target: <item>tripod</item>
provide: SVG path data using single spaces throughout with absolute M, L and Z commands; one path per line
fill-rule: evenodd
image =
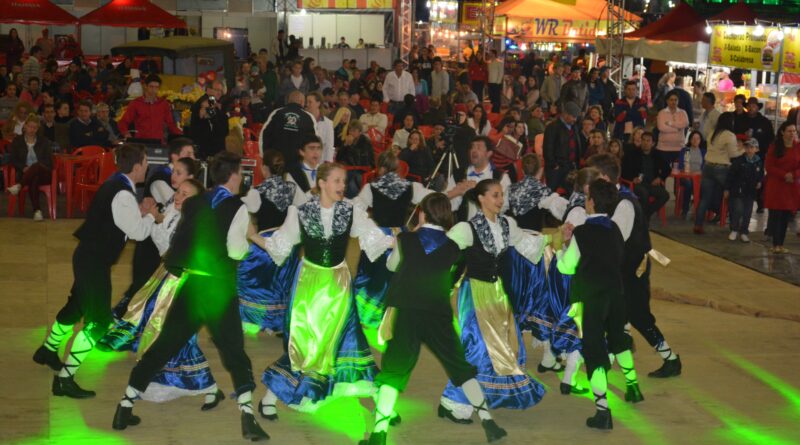
M 454 165 L 456 169 L 460 168 L 456 154 L 453 145 L 450 144 L 436 166 L 434 170 L 428 178 L 426 184 L 425 191 L 429 190 L 434 179 L 438 174 L 446 160 L 447 170 L 447 182 L 452 176 Z M 406 227 L 410 224 L 420 204 L 416 204 L 411 214 L 406 222 Z

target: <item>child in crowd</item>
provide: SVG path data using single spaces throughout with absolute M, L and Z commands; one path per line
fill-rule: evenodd
M 730 221 L 731 231 L 728 238 L 732 242 L 740 237 L 741 241 L 746 243 L 750 241 L 749 236 L 749 225 L 754 202 L 762 185 L 764 174 L 763 162 L 757 154 L 759 146 L 757 139 L 748 139 L 744 144 L 745 155 L 734 159 L 728 173 L 724 195 L 729 201 L 729 206 L 731 214 Z

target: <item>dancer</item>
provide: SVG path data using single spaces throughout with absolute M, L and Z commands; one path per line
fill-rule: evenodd
M 464 349 L 452 324 L 453 315 L 450 299 L 455 282 L 455 263 L 461 254 L 457 244 L 447 238 L 445 231 L 451 228 L 453 220 L 449 199 L 442 193 L 434 193 L 422 199 L 419 226 L 415 232 L 398 234 L 396 247 L 387 260 L 387 268 L 394 271 L 386 297 L 386 304 L 396 311 L 396 316 L 388 315 L 380 331 L 390 333 L 386 350 L 382 358 L 382 369 L 376 379 L 379 390 L 376 405 L 375 424 L 368 441 L 361 441 L 362 445 L 385 445 L 388 428 L 398 393 L 404 391 L 419 356 L 421 343 L 426 344 L 442 365 L 455 386 L 460 387 L 472 407 L 478 412 L 489 443 L 506 435 L 505 431 L 496 424 L 488 410 L 488 406 L 476 377 L 477 369 L 466 361 Z
M 650 261 L 648 252 L 652 249 L 647 221 L 635 194 L 627 188 L 618 186 L 620 198 L 611 218 L 621 230 L 625 244 L 625 253 L 622 265 L 623 286 L 629 322 L 661 356 L 663 363 L 660 368 L 648 374 L 649 377 L 666 378 L 681 375 L 682 367 L 679 355 L 674 353 L 656 324 L 656 320 L 650 309 Z M 601 178 L 614 184 L 618 183 L 620 168 L 618 158 L 608 153 L 590 157 L 586 164 L 597 169 Z
M 618 200 L 615 186 L 601 179 L 590 183 L 586 203 L 587 218 L 584 224 L 576 228 L 568 224 L 564 226 L 564 237 L 570 245 L 558 253 L 558 268 L 561 273 L 574 276 L 571 282 L 569 296 L 572 307 L 570 313 L 574 315 L 582 332 L 583 354 L 585 358 L 587 371 L 595 401 L 596 414 L 585 421 L 588 427 L 602 429 L 613 429 L 613 421 L 606 397 L 607 387 L 607 373 L 610 367 L 609 353 L 614 354 L 626 379 L 625 401 L 636 403 L 644 400 L 638 385 L 631 347 L 631 337 L 625 332 L 626 312 L 622 286 L 623 282 L 620 266 L 624 255 L 624 241 L 618 227 L 608 216 L 608 212 L 613 211 Z
M 397 174 L 399 163 L 397 156 L 392 151 L 385 151 L 378 157 L 378 179 L 364 186 L 353 202 L 366 210 L 372 207 L 372 217 L 381 230 L 387 235 L 391 236 L 405 230 L 406 222 L 411 204 L 417 204 L 426 196 L 432 192 L 419 183 L 405 180 Z M 373 262 L 362 252 L 357 274 L 353 284 L 359 320 L 366 331 L 373 331 L 377 329 L 384 315 L 384 299 L 391 274 L 386 267 L 386 259 L 392 250 L 388 250 Z M 383 349 L 377 345 L 372 344 L 377 349 Z M 374 336 L 368 335 L 368 340 Z
M 376 373 L 375 363 L 357 319 L 349 269 L 344 259 L 350 237 L 357 237 L 361 248 L 373 262 L 393 244 L 393 238 L 384 234 L 361 208 L 343 201 L 346 175 L 344 168 L 335 162 L 321 165 L 316 178 L 316 195 L 308 202 L 298 207 L 290 206 L 284 224 L 271 238 L 263 239 L 252 233 L 249 239 L 262 245 L 276 264 L 281 265 L 292 252 L 295 245 L 302 244 L 305 255 L 294 281 L 285 330 L 284 355 L 266 369 L 262 379 L 267 388 L 266 394 L 259 404 L 261 417 L 271 420 L 277 419 L 276 402 L 278 398 L 291 407 L 302 411 L 313 412 L 326 401 L 342 396 L 371 396 L 374 392 L 373 378 Z
M 503 188 L 499 180 L 487 179 L 478 183 L 474 190 L 480 210 L 470 221 L 456 224 L 447 234 L 465 251 L 466 272 L 458 293 L 458 321 L 461 331 L 461 339 L 469 362 L 478 368 L 478 380 L 486 391 L 489 408 L 525 409 L 537 404 L 545 392 L 543 386 L 529 377 L 525 371 L 526 356 L 521 333 L 515 323 L 514 316 L 499 273 L 507 249 L 512 246 L 527 259 L 535 263 L 541 259 L 544 246 L 549 243 L 550 235 L 533 235 L 522 232 L 513 219 L 501 215 L 504 204 Z M 469 419 L 474 409 L 462 389 L 449 382 L 441 398 L 438 414 L 457 423 L 471 423 Z
M 242 436 L 246 439 L 259 440 L 270 438 L 256 422 L 252 409 L 252 391 L 255 387 L 250 360 L 245 351 L 236 295 L 236 261 L 246 256 L 248 249 L 247 235 L 249 218 L 245 204 L 233 193 L 239 191 L 242 181 L 241 156 L 229 152 L 221 152 L 215 156 L 210 169 L 211 177 L 216 185 L 213 189 L 184 203 L 181 221 L 174 234 L 171 247 L 163 263 L 169 274 L 166 285 L 175 287 L 175 297 L 161 331 L 133 369 L 125 393 L 118 406 L 112 424 L 114 429 L 121 430 L 140 423 L 140 419 L 132 414 L 134 401 L 144 394 L 155 375 L 178 353 L 202 326 L 206 326 L 226 368 L 232 377 L 241 417 Z
M 54 376 L 52 391 L 54 395 L 75 398 L 89 398 L 95 396 L 95 392 L 81 388 L 73 379 L 78 368 L 92 350 L 97 340 L 103 336 L 112 322 L 111 305 L 111 268 L 116 262 L 128 239 L 143 240 L 149 236 L 154 223 L 155 207 L 144 212 L 136 201 L 135 184 L 143 181 L 147 170 L 147 159 L 144 147 L 138 144 L 126 144 L 117 149 L 116 156 L 118 171 L 103 183 L 93 199 L 84 222 L 74 234 L 79 241 L 72 258 L 74 281 L 67 303 L 59 312 L 43 345 L 34 353 L 33 360 L 37 363 L 46 365 L 59 372 Z M 58 347 L 68 338 L 73 326 L 82 319 L 84 323 L 83 329 L 76 335 L 63 366 L 58 356 Z
M 524 177 L 521 181 L 510 185 L 508 190 L 509 208 L 520 228 L 537 231 L 541 231 L 544 225 L 544 221 L 547 211 L 560 221 L 568 204 L 566 200 L 543 184 L 538 178 L 541 173 L 541 165 L 538 155 L 530 153 L 523 156 L 521 160 Z
M 322 161 L 323 146 L 321 140 L 318 136 L 312 134 L 305 137 L 299 151 L 300 159 L 296 162 L 287 166 L 287 181 L 296 184 L 305 195 L 309 198 L 311 197 L 311 190 L 315 185 L 319 167 Z
M 279 333 L 283 332 L 285 314 L 292 280 L 296 272 L 299 259 L 295 250 L 282 265 L 278 266 L 260 246 L 264 241 L 250 246 L 248 255 L 239 265 L 237 275 L 237 286 L 239 298 L 241 319 L 246 332 L 258 332 Z M 306 196 L 296 184 L 284 180 L 284 157 L 278 150 L 266 150 L 261 168 L 264 181 L 255 188 L 259 196 L 258 208 L 255 212 L 256 228 L 260 237 L 267 238 L 273 235 L 275 230 L 282 225 L 286 217 L 289 205 L 298 206 L 306 202 Z

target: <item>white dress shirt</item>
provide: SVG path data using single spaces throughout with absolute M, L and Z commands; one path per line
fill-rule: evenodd
M 315 119 L 315 131 L 317 135 L 322 141 L 322 146 L 323 148 L 321 161 L 324 163 L 327 162 L 333 162 L 335 157 L 334 136 L 334 129 L 332 121 L 328 118 L 322 115 L 320 120 Z
M 131 190 L 135 190 L 135 186 L 133 182 L 127 175 L 123 175 L 132 189 L 119 191 L 114 197 L 111 204 L 114 223 L 125 235 L 127 239 L 132 239 L 136 241 L 143 241 L 150 235 L 155 221 L 153 216 L 149 214 L 142 216 L 136 197 Z
M 366 132 L 370 128 L 376 128 L 380 133 L 384 133 L 388 125 L 388 119 L 386 114 L 380 113 L 373 114 L 369 113 L 364 113 L 359 117 L 359 121 L 366 127 Z
M 383 86 L 383 96 L 384 102 L 388 102 L 392 101 L 397 102 L 403 102 L 406 94 L 415 95 L 415 87 L 412 75 L 404 70 L 399 78 L 393 70 L 386 75 Z
M 490 164 L 480 172 L 476 172 L 474 166 L 470 165 L 467 169 L 467 175 L 465 180 L 480 182 L 481 180 L 493 178 L 493 169 Z M 507 197 L 508 188 L 511 184 L 509 176 L 503 172 L 500 183 L 504 193 Z M 461 205 L 464 196 L 458 196 L 451 199 L 451 204 L 453 211 L 456 211 Z M 470 219 L 477 213 L 478 207 L 472 202 L 468 202 L 468 214 L 467 218 Z M 448 180 L 448 184 L 446 192 L 448 192 L 455 188 L 456 183 L 452 175 Z M 508 209 L 508 199 L 503 202 L 502 214 Z
M 635 210 L 633 204 L 626 199 L 621 199 L 617 205 L 611 218 L 617 225 L 621 232 L 625 241 L 627 241 L 631 234 L 635 218 Z M 618 191 L 620 187 L 618 183 L 617 187 Z

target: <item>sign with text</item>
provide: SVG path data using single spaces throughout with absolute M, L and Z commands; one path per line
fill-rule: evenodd
M 461 7 L 461 24 L 469 26 L 476 26 L 476 27 L 481 25 L 481 18 L 483 14 L 484 2 L 464 2 Z
M 777 71 L 781 47 L 781 29 L 772 27 L 762 28 L 762 32 L 756 32 L 757 27 L 745 26 L 718 25 L 713 27 L 709 55 L 711 64 L 748 69 L 772 71 Z
M 298 0 L 297 3 L 299 9 L 393 9 L 395 5 L 393 0 Z
M 796 28 L 791 29 L 784 29 L 783 54 L 783 68 L 785 72 L 794 73 L 800 73 L 800 29 Z
M 536 18 L 527 18 L 523 19 L 508 17 L 507 33 L 521 39 L 550 42 L 563 41 L 579 42 L 594 41 L 597 36 L 597 30 L 606 30 L 606 20 L 583 20 Z

